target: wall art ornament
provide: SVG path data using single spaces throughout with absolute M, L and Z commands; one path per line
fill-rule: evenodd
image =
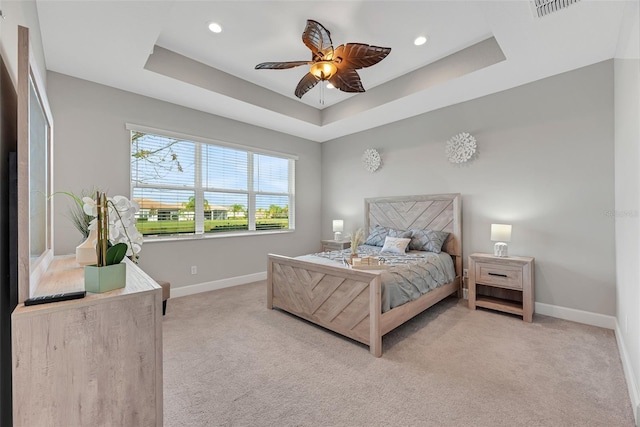
M 366 149 L 362 157 L 362 161 L 364 168 L 368 171 L 372 173 L 376 171 L 379 167 L 381 163 L 381 158 L 379 154 L 376 149 Z
M 470 133 L 463 132 L 452 137 L 447 143 L 445 151 L 449 161 L 458 164 L 466 162 L 474 156 L 477 147 L 476 140 Z

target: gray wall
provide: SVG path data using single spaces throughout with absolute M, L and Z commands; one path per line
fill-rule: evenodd
M 632 369 L 635 383 L 635 405 L 638 405 L 638 385 L 640 385 L 640 314 L 638 310 L 640 306 L 640 231 L 639 217 L 640 207 L 640 125 L 638 119 L 640 115 L 640 61 L 636 59 L 615 59 L 615 190 L 616 194 L 615 223 L 617 290 L 617 314 L 619 330 L 624 347 L 620 349 L 623 357 L 625 351 Z
M 245 124 L 49 71 L 48 76 L 48 93 L 55 123 L 54 191 L 69 191 L 79 194 L 84 189 L 101 188 L 111 195 L 120 194 L 130 196 L 130 133 L 124 128 L 127 122 L 204 137 L 299 155 L 296 165 L 296 231 L 288 233 L 225 238 L 221 237 L 182 241 L 146 242 L 142 248 L 140 266 L 152 276 L 172 282 L 172 288 L 247 275 L 266 271 L 266 255 L 270 252 L 288 255 L 295 255 L 317 250 L 319 246 L 321 205 L 320 200 L 320 145 L 314 142 Z M 54 232 L 54 249 L 56 254 L 72 253 L 80 241 L 80 236 L 66 216 L 69 201 L 66 195 L 57 195 L 55 199 Z M 198 267 L 198 275 L 191 275 L 189 268 L 194 265 Z
M 322 230 L 324 238 L 331 237 L 331 219 L 345 219 L 345 233 L 363 225 L 363 197 L 459 192 L 463 196 L 463 252 L 465 256 L 475 252 L 493 252 L 493 244 L 490 240 L 490 224 L 506 222 L 513 225 L 512 241 L 509 245 L 509 254 L 536 257 L 535 281 L 536 302 L 614 316 L 616 312 L 615 286 L 614 222 L 609 213 L 614 209 L 613 112 L 613 61 L 608 61 L 509 90 L 331 141 L 322 144 Z M 478 139 L 477 158 L 460 167 L 449 163 L 444 154 L 446 140 L 460 132 L 469 132 Z M 361 167 L 361 156 L 365 148 L 377 148 L 382 158 L 382 167 L 372 175 Z
M 640 314 L 638 310 L 640 306 L 640 216 L 640 120 L 640 21 L 640 8 L 637 2 L 626 7 L 625 20 L 621 28 L 614 64 L 615 128 L 615 229 L 616 255 L 617 323 L 616 336 L 623 365 L 625 369 L 631 402 L 635 408 L 636 424 L 640 423 Z

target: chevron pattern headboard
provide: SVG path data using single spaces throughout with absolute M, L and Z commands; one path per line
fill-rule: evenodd
M 459 262 L 461 270 L 462 249 L 461 194 L 440 194 L 436 195 L 402 196 L 396 197 L 370 198 L 365 199 L 365 235 L 369 234 L 373 228 L 377 225 L 403 230 L 416 229 L 428 229 L 448 231 L 450 235 L 442 248 L 448 253 L 456 257 L 456 270 Z

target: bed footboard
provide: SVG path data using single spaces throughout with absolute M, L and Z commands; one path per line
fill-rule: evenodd
M 269 254 L 267 274 L 267 306 L 271 309 L 276 307 L 367 345 L 374 356 L 380 357 L 382 352 L 381 313 L 381 281 L 379 273 L 361 271 L 304 261 L 284 256 Z

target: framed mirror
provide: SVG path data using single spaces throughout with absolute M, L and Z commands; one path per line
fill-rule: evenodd
M 40 278 L 47 269 L 52 259 L 52 219 L 50 194 L 52 194 L 51 164 L 53 139 L 53 120 L 41 77 L 36 67 L 30 49 L 28 28 L 18 26 L 18 112 L 17 116 L 18 128 L 18 304 L 22 302 L 31 295 L 38 284 Z

